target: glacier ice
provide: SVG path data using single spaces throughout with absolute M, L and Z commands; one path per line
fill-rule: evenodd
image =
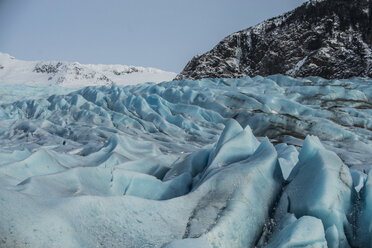
M 360 242 L 360 247 L 372 247 L 372 192 L 372 171 L 369 172 L 367 181 L 363 189 L 362 190 L 362 196 L 363 202 L 362 206 L 361 213 L 359 216 L 358 225 L 359 228 L 357 237 Z
M 333 226 L 338 234 L 338 242 L 340 247 L 348 247 L 349 245 L 346 236 L 352 236 L 351 232 L 352 228 L 351 224 L 348 219 L 352 212 L 352 204 L 351 199 L 354 192 L 353 187 L 352 178 L 348 168 L 335 153 L 325 149 L 317 137 L 312 136 L 308 136 L 305 140 L 299 156 L 299 161 L 296 166 L 292 171 L 290 176 L 291 180 L 289 184 L 285 187 L 276 211 L 276 217 L 279 221 L 287 212 L 293 213 L 298 217 L 309 215 L 321 219 L 325 230 Z
M 99 87 L 88 87 L 74 90 L 53 86 L 24 86 L 25 96 L 20 85 L 0 85 L 0 247 L 12 247 L 15 243 L 20 247 L 178 247 L 292 247 L 296 246 L 321 247 L 371 247 L 371 241 L 371 165 L 372 158 L 371 81 L 366 79 L 326 80 L 315 77 L 299 79 L 275 75 L 255 78 L 186 80 L 121 87 L 114 85 Z
M 367 175 L 361 171 L 353 169 L 350 170 L 350 171 L 352 178 L 354 187 L 357 192 L 361 192 L 359 191 L 364 187 L 367 177 Z
M 288 217 L 286 217 L 285 226 L 284 224 L 282 228 L 278 228 L 277 232 L 273 235 L 266 247 L 269 248 L 284 247 L 319 247 L 317 248 L 326 247 L 330 247 L 325 238 L 325 234 L 323 226 L 321 220 L 311 216 L 303 216 L 298 219 L 292 215 L 292 220 Z
M 275 147 L 278 153 L 278 162 L 280 166 L 282 173 L 283 179 L 287 180 L 291 172 L 297 163 L 299 159 L 298 158 L 299 153 L 295 147 L 291 145 L 289 147 L 286 143 L 281 143 L 275 146 Z

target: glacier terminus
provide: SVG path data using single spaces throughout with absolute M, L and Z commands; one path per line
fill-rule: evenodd
M 53 85 L 48 86 L 1 84 L 0 92 L 0 247 L 372 247 L 372 91 L 372 80 L 360 78 L 326 80 L 319 77 L 294 78 L 281 75 L 245 77 L 237 79 L 216 79 L 184 80 L 124 86 L 111 85 L 70 88 Z

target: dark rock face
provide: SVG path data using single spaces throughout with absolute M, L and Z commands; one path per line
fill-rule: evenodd
M 204 54 L 195 56 L 175 79 L 186 78 L 190 79 L 211 78 L 232 78 L 246 76 L 281 74 L 297 77 L 318 76 L 329 79 L 338 78 L 348 78 L 356 76 L 363 77 L 372 77 L 372 0 L 314 0 L 306 3 L 292 11 L 271 19 L 242 31 L 237 32 L 225 38 L 215 47 L 210 51 Z

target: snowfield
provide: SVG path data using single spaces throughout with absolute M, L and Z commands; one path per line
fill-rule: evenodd
M 125 86 L 112 85 L 71 89 L 56 85 L 38 86 L 0 84 L 0 247 L 256 247 L 372 247 L 372 80 L 357 78 L 346 80 L 326 80 L 316 77 L 298 79 L 275 74 L 275 76 L 233 79 L 216 79 L 186 80 Z
M 26 61 L 18 60 L 8 54 L 0 53 L 0 83 L 35 85 L 59 85 L 64 87 L 75 88 L 86 86 L 90 86 L 109 85 L 114 83 L 118 85 L 130 85 L 148 82 L 153 82 L 158 83 L 164 81 L 171 81 L 176 75 L 176 73 L 164 71 L 158 69 L 135 66 L 117 65 L 105 65 L 83 64 L 76 62 L 44 61 Z

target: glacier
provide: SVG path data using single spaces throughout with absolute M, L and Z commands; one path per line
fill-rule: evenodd
M 39 86 L 0 84 L 0 247 L 372 247 L 372 169 L 372 80 L 360 78 L 340 80 L 326 80 L 318 77 L 296 78 L 279 75 L 251 78 L 185 80 L 124 86 L 112 85 L 78 88 L 65 88 L 58 85 Z

